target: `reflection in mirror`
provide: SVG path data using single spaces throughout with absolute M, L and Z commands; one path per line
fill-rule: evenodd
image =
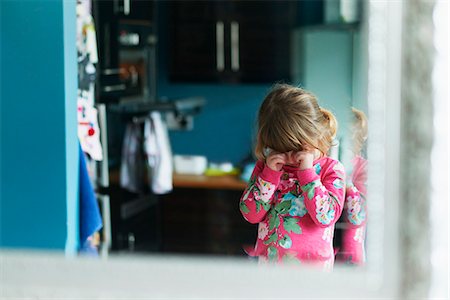
M 227 255 L 235 257 L 258 256 L 260 260 L 318 262 L 325 269 L 331 269 L 335 260 L 360 264 L 364 262 L 364 203 L 365 191 L 356 188 L 361 182 L 365 167 L 364 150 L 345 147 L 355 141 L 357 122 L 352 122 L 349 113 L 351 106 L 366 107 L 365 83 L 364 20 L 357 1 L 343 3 L 342 7 L 332 6 L 326 1 L 131 1 L 131 6 L 123 7 L 112 1 L 79 1 L 79 12 L 84 14 L 80 22 L 87 28 L 80 34 L 97 35 L 98 56 L 86 53 L 85 57 L 95 56 L 98 77 L 94 88 L 82 81 L 89 99 L 94 98 L 100 110 L 100 129 L 105 159 L 99 163 L 90 163 L 99 194 L 104 227 L 95 240 L 99 240 L 103 255 L 147 253 Z M 266 96 L 274 101 L 265 113 L 262 102 Z M 301 111 L 296 111 L 296 103 L 304 105 Z M 347 163 L 346 158 L 350 152 L 355 154 Z M 345 173 L 350 187 L 345 189 Z M 95 24 L 95 33 L 92 26 L 90 12 Z M 86 36 L 80 43 L 90 41 Z M 93 51 L 91 46 L 82 49 Z
M 299 286 L 303 297 L 394 298 L 403 295 L 426 295 L 429 276 L 428 236 L 435 233 L 417 220 L 428 203 L 427 197 L 398 197 L 417 186 L 413 170 L 423 174 L 425 187 L 428 183 L 429 129 L 401 137 L 400 130 L 411 126 L 432 126 L 431 111 L 420 109 L 425 95 L 430 94 L 429 75 L 432 59 L 421 59 L 433 51 L 431 17 L 433 2 L 369 1 L 369 39 L 365 41 L 364 21 L 346 10 L 330 12 L 326 3 L 349 5 L 354 1 L 137 1 L 77 0 L 79 18 L 75 24 L 75 1 L 41 1 L 1 1 L 2 36 L 2 69 L 9 70 L 2 80 L 2 104 L 2 153 L 0 262 L 2 290 L 6 297 L 29 295 L 94 296 L 159 297 L 166 295 L 208 297 L 292 297 L 294 289 L 278 289 L 282 286 Z M 312 116 L 286 122 L 296 106 L 288 105 L 274 108 L 287 111 L 260 130 L 253 128 L 261 102 L 277 81 L 289 83 L 286 92 L 306 96 L 305 102 L 312 104 Z M 369 260 L 366 268 L 335 268 L 334 274 L 327 274 L 327 288 L 323 288 L 323 274 L 301 268 L 259 267 L 253 259 L 205 259 L 205 254 L 238 257 L 261 254 L 259 261 L 315 263 L 329 270 L 336 252 L 339 262 L 364 264 L 364 244 L 367 239 Z M 332 116 L 315 106 L 315 102 L 335 116 L 339 124 L 331 149 L 323 149 L 321 117 Z M 367 117 L 361 112 L 369 112 L 370 122 L 369 235 L 365 238 L 365 201 Z M 271 134 L 271 128 L 283 129 L 298 124 L 302 130 L 308 121 L 320 134 L 277 132 L 278 136 L 294 137 L 286 142 Z M 78 119 L 82 151 L 78 151 L 76 123 L 76 54 L 73 33 L 78 32 L 79 70 Z M 121 259 L 102 260 L 82 259 L 62 260 L 64 247 L 68 257 L 78 251 L 86 255 L 123 255 Z M 59 249 L 60 259 L 15 250 L 19 248 Z M 139 259 L 128 256 L 140 253 L 185 254 L 177 258 L 156 256 Z M 415 109 L 414 114 L 406 112 L 400 129 L 400 95 L 406 90 L 402 107 Z M 398 147 L 421 140 L 419 160 L 415 160 L 414 147 Z M 445 257 L 433 251 L 432 262 L 445 267 Z M 325 180 L 345 173 L 338 161 L 344 165 L 347 182 Z M 399 71 L 404 60 L 407 66 L 418 66 L 418 72 Z M 367 72 L 364 45 L 370 45 L 370 68 Z M 370 73 L 368 96 L 364 91 L 366 73 Z M 264 165 L 260 180 L 250 174 Z M 261 285 L 261 273 L 273 283 Z M 259 127 L 269 118 L 262 112 Z M 30 134 L 36 124 L 40 124 L 38 134 Z M 188 259 L 187 254 L 202 254 L 196 259 Z M 266 211 L 266 218 L 259 222 L 258 215 Z M 299 97 L 274 97 L 285 101 Z M 34 99 L 45 96 L 45 105 Z M 34 68 L 46 76 L 35 76 Z M 445 239 L 437 236 L 436 246 Z M 242 216 L 259 225 L 250 225 Z M 446 159 L 432 158 L 438 164 Z M 162 139 L 168 147 L 159 147 Z M 445 232 L 438 223 L 435 229 Z M 401 49 L 407 54 L 402 60 Z
M 345 162 L 347 174 L 347 179 L 344 209 L 342 215 L 343 222 L 342 243 L 341 248 L 337 254 L 337 259 L 346 263 L 362 265 L 365 261 L 365 241 L 366 229 L 367 207 L 366 203 L 367 193 L 367 169 L 366 142 L 368 135 L 368 121 L 364 112 L 355 108 L 351 108 L 352 114 L 348 137 L 350 137 L 351 157 L 350 162 Z
M 355 216 L 357 205 L 350 204 L 345 208 L 345 174 L 353 178 L 348 172 L 360 168 L 345 162 L 345 148 L 352 138 L 347 132 L 352 122 L 348 117 L 351 106 L 366 108 L 366 103 L 354 99 L 367 99 L 365 92 L 364 18 L 360 14 L 359 1 L 341 1 L 344 7 L 330 6 L 327 1 L 136 1 L 78 0 L 77 4 L 78 104 L 78 136 L 80 143 L 81 188 L 80 199 L 75 194 L 67 210 L 73 225 L 65 236 L 60 236 L 57 242 L 67 239 L 70 248 L 87 255 L 181 254 L 214 255 L 247 258 L 249 254 L 259 256 L 259 260 L 319 262 L 323 268 L 331 270 L 338 250 L 345 261 L 362 262 L 362 253 L 347 255 L 346 230 L 350 225 L 343 218 L 348 211 Z M 275 94 L 269 107 L 272 113 L 263 112 L 263 101 L 270 91 Z M 300 113 L 295 108 L 297 99 L 304 107 Z M 259 180 L 254 170 L 262 172 Z M 275 109 L 280 109 L 279 115 L 274 115 Z

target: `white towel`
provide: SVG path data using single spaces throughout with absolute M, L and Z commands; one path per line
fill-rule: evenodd
M 149 120 L 145 121 L 144 130 L 144 149 L 147 155 L 147 159 L 149 168 L 149 183 L 152 189 L 155 194 L 165 194 L 171 192 L 173 188 L 172 181 L 173 170 L 172 153 L 166 125 L 162 120 L 159 112 L 151 112 Z

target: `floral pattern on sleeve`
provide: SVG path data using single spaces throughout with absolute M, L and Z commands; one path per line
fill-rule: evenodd
M 358 226 L 363 225 L 366 219 L 365 200 L 364 196 L 362 195 L 354 185 L 350 184 L 347 188 L 346 194 L 345 209 L 345 216 L 348 222 L 353 225 Z
M 321 165 L 318 163 L 314 165 L 314 168 L 317 175 L 319 175 L 321 171 Z
M 335 213 L 336 213 L 333 205 L 332 204 L 332 198 L 326 195 L 318 195 L 315 197 L 316 211 L 316 218 L 321 224 L 328 225 L 335 219 Z
M 365 232 L 364 228 L 361 227 L 356 229 L 354 237 L 353 236 L 354 241 L 355 241 L 361 244 L 364 242 L 365 236 Z
M 259 191 L 258 196 L 259 200 L 261 200 L 266 203 L 268 203 L 275 191 L 276 187 L 275 185 L 259 177 L 257 179 L 257 189 L 255 189 L 255 192 Z
M 299 172 L 299 181 L 304 182 L 300 187 L 303 192 L 303 195 L 305 199 L 305 206 L 313 221 L 320 226 L 328 226 L 334 224 L 340 216 L 344 202 L 345 180 L 345 173 L 342 164 L 336 162 L 335 166 L 324 171 L 320 178 L 313 169 L 304 170 Z
M 258 228 L 258 239 L 264 240 L 267 236 L 269 232 L 269 230 L 267 224 L 263 222 L 260 222 Z
M 239 204 L 241 213 L 246 220 L 252 223 L 257 223 L 263 220 L 270 208 L 272 200 L 276 190 L 278 183 L 276 184 L 262 178 L 261 178 L 260 174 L 265 165 L 261 162 L 258 162 L 254 170 L 250 181 L 242 196 Z

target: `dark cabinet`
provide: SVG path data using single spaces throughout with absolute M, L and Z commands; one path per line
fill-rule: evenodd
M 153 19 L 154 11 L 154 0 L 99 0 L 102 1 L 111 2 L 112 7 L 115 15 L 123 19 L 136 20 L 143 20 L 148 21 Z
M 123 100 L 136 100 L 143 101 L 156 98 L 156 57 L 155 46 L 157 42 L 155 20 L 155 1 L 143 0 L 93 0 L 93 7 L 94 19 L 96 24 L 99 58 L 97 94 L 98 101 L 108 103 Z
M 219 79 L 220 74 L 224 69 L 224 53 L 216 53 L 223 50 L 224 22 L 220 20 L 220 10 L 219 6 L 211 1 L 191 2 L 193 1 L 168 2 L 169 39 L 170 63 L 170 79 L 177 81 L 215 81 Z
M 291 47 L 291 31 L 294 25 L 297 11 L 295 1 L 184 1 L 169 3 L 169 25 L 170 77 L 171 81 L 204 82 L 239 82 L 260 83 L 271 82 L 290 79 Z
M 230 5 L 233 18 L 230 22 L 231 52 L 231 69 L 235 74 L 237 80 L 243 82 L 270 82 L 290 79 L 291 47 L 291 32 L 295 18 L 296 11 L 292 1 L 233 1 Z

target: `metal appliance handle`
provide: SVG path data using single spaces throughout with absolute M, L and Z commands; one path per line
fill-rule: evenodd
M 218 21 L 217 23 L 216 21 L 216 65 L 217 71 L 221 72 L 225 69 L 224 38 L 224 24 L 222 21 Z
M 111 92 L 124 91 L 126 89 L 126 85 L 124 84 L 117 84 L 119 85 L 104 86 L 103 89 L 104 92 Z
M 124 9 L 124 13 L 125 15 L 129 15 L 130 13 L 130 0 L 123 0 Z
M 234 72 L 239 71 L 240 67 L 239 58 L 239 23 L 235 21 L 232 21 L 231 24 L 231 68 Z

